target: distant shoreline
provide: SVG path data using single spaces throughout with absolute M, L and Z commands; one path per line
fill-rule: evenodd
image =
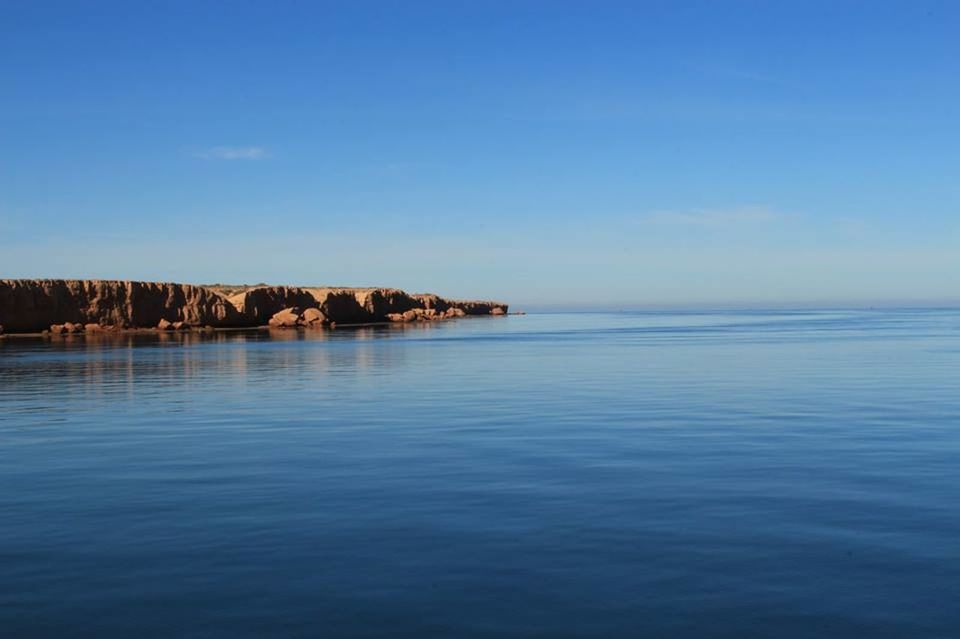
M 114 333 L 243 330 L 266 328 L 306 328 L 315 329 L 373 324 L 425 322 L 471 316 L 502 316 L 508 313 L 508 304 L 492 301 L 447 299 L 434 294 L 412 294 L 393 288 L 308 287 L 257 285 L 219 285 L 205 286 L 174 283 L 106 280 L 0 279 L 0 335 L 67 335 L 89 333 Z

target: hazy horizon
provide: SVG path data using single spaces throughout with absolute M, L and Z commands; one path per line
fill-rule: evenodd
M 4 3 L 0 31 L 0 278 L 83 278 L 382 286 L 509 302 L 514 308 L 934 305 L 960 303 L 960 185 L 957 181 L 960 6 L 944 2 L 664 3 L 582 2 L 230 4 L 176 2 L 153 6 L 115 2 Z

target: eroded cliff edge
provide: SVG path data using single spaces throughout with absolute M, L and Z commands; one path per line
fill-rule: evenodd
M 253 327 L 267 325 L 275 315 L 293 312 L 301 319 L 310 308 L 316 325 L 428 320 L 470 315 L 505 315 L 509 306 L 500 302 L 451 300 L 432 294 L 411 294 L 393 288 L 320 288 L 280 286 L 231 287 L 130 281 L 91 280 L 0 280 L 0 325 L 5 333 L 36 333 L 68 325 L 70 331 L 81 331 L 85 327 L 102 330 L 147 328 L 228 327 Z

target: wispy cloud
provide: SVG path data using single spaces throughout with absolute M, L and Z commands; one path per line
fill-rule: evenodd
M 238 147 L 230 146 L 216 146 L 196 152 L 195 156 L 203 159 L 220 160 L 259 160 L 267 158 L 270 154 L 264 147 L 256 146 L 242 146 Z
M 789 219 L 791 215 L 762 206 L 748 206 L 725 209 L 656 210 L 641 216 L 641 221 L 651 223 L 719 228 L 744 225 L 766 224 Z

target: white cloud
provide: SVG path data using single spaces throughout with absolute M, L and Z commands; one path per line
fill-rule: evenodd
M 749 206 L 726 209 L 700 209 L 678 210 L 663 210 L 653 211 L 642 216 L 640 221 L 654 223 L 706 227 L 728 227 L 733 226 L 771 223 L 788 219 L 790 215 L 762 206 Z
M 269 153 L 265 148 L 258 146 L 232 147 L 227 146 L 219 146 L 206 149 L 197 153 L 196 156 L 205 159 L 232 160 L 259 160 L 269 157 Z

